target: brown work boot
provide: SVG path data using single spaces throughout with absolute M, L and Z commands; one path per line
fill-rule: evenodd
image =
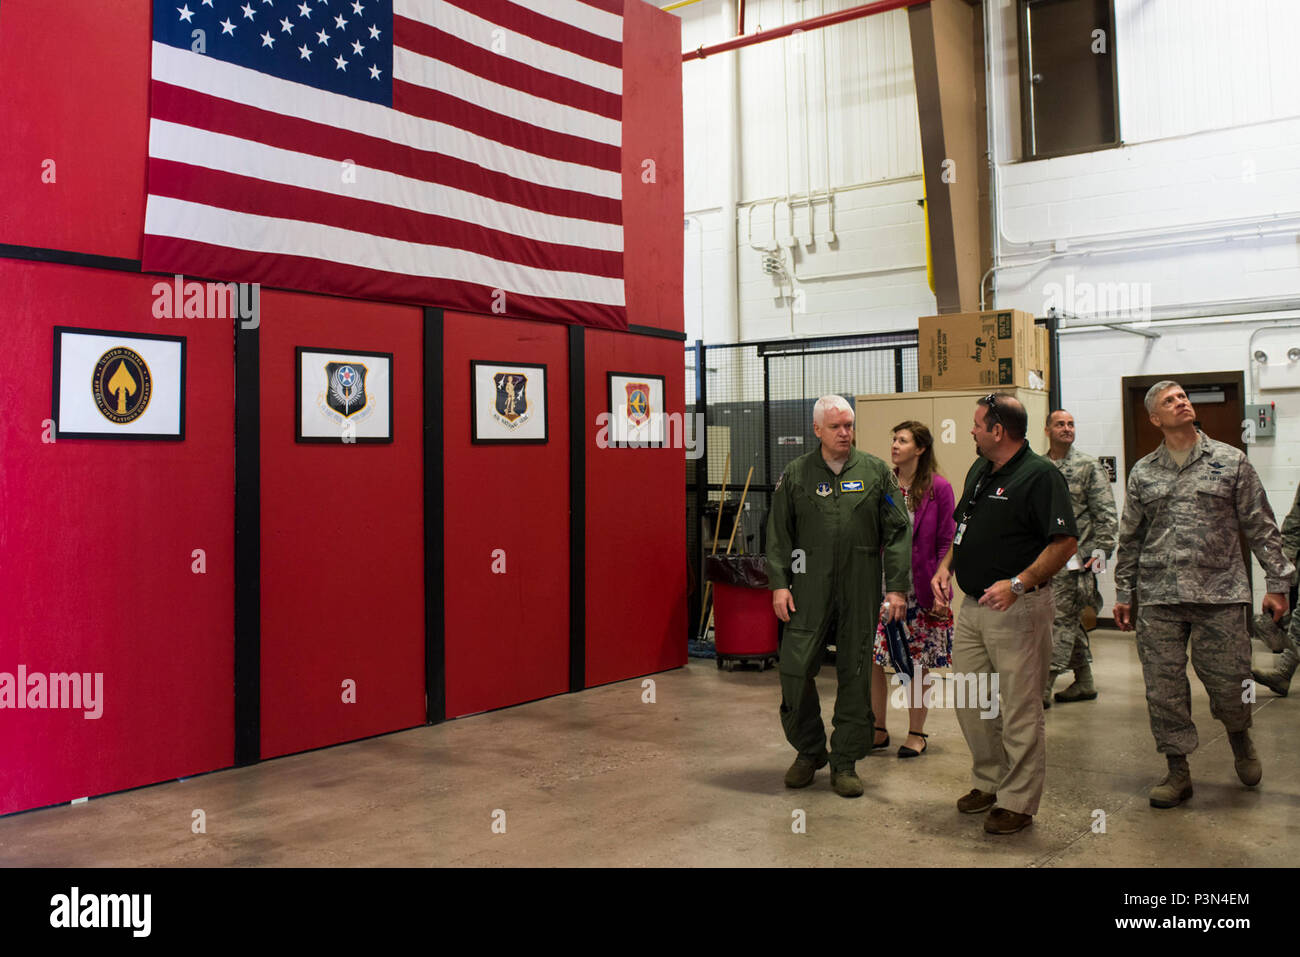
M 998 807 L 994 807 L 987 816 L 984 823 L 984 829 L 987 834 L 1002 835 L 1016 833 L 1031 824 L 1033 819 L 1032 815 L 1025 814 Z
M 996 802 L 997 793 L 985 792 L 973 788 L 969 793 L 958 799 L 957 807 L 960 812 L 970 814 L 983 812 L 992 807 Z
M 1169 772 L 1161 783 L 1149 791 L 1149 802 L 1152 807 L 1161 808 L 1173 808 L 1192 796 L 1193 792 L 1188 764 L 1184 755 L 1167 755 Z
M 802 788 L 812 784 L 816 771 L 827 764 L 828 758 L 825 752 L 817 758 L 800 753 L 786 773 L 784 780 L 785 786 L 789 788 Z
M 845 768 L 839 769 L 832 767 L 831 772 L 831 782 L 833 790 L 842 797 L 853 798 L 861 796 L 864 792 L 864 787 L 852 764 Z
M 1254 749 L 1248 731 L 1243 730 L 1238 732 L 1229 732 L 1228 737 L 1234 754 L 1236 771 L 1241 782 L 1247 786 L 1252 787 L 1258 784 L 1262 776 L 1262 765 Z

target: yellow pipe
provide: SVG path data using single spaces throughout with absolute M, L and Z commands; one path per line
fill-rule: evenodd
M 923 172 L 923 195 L 921 203 L 923 209 L 924 229 L 926 253 L 926 272 L 928 285 L 932 293 L 935 293 L 934 265 L 932 253 L 929 214 L 927 195 Z
M 672 11 L 701 1 L 699 0 L 677 0 L 679 1 L 660 8 L 662 11 Z

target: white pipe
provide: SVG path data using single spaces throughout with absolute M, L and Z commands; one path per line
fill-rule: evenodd
M 726 328 L 723 335 L 734 342 L 740 341 L 739 270 L 737 206 L 740 178 L 740 136 L 739 51 L 732 51 L 726 58 L 728 62 L 724 65 L 723 130 L 726 146 L 721 188 L 723 193 L 722 224 L 722 280 L 723 292 L 721 310 Z M 730 29 L 737 21 L 736 0 L 723 0 L 720 11 L 724 26 Z
M 830 103 L 829 99 L 827 30 L 818 30 L 822 49 L 823 107 L 824 149 L 826 194 L 828 221 L 827 239 L 828 245 L 835 241 L 834 224 L 834 206 L 831 182 L 830 141 L 829 131 Z M 823 0 L 818 12 L 824 13 L 825 0 Z
M 1262 301 L 1259 308 L 1251 310 L 1195 317 L 1180 317 L 1176 316 L 1160 319 L 1155 319 L 1143 324 L 1143 328 L 1162 327 L 1171 327 L 1175 328 L 1214 325 L 1229 325 L 1251 323 L 1275 323 L 1290 317 L 1271 320 L 1259 318 L 1261 314 L 1300 312 L 1300 304 L 1293 308 L 1270 308 L 1267 301 Z M 1068 326 L 1060 329 L 1057 335 L 1079 335 L 1117 331 L 1116 326 L 1123 325 L 1124 321 L 1108 320 Z
M 1000 263 L 1000 218 L 998 182 L 996 106 L 996 89 L 993 81 L 994 67 L 991 51 L 993 42 L 991 23 L 994 0 L 983 0 L 985 77 L 987 161 L 989 166 L 989 193 L 991 240 L 991 266 L 986 276 L 995 275 Z M 984 311 L 984 277 L 980 283 L 980 310 Z M 995 283 L 993 293 L 997 292 Z

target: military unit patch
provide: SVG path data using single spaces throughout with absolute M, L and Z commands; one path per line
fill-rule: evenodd
M 368 403 L 365 387 L 366 366 L 360 364 L 331 362 L 324 365 L 328 385 L 326 400 L 328 407 L 344 417 L 349 418 L 364 409 Z
M 528 377 L 520 373 L 496 373 L 493 377 L 496 393 L 493 415 L 498 423 L 511 430 L 516 429 L 530 419 L 530 409 L 526 394 Z
M 648 383 L 637 382 L 626 384 L 626 414 L 630 428 L 637 428 L 649 421 L 651 412 L 649 396 L 650 388 Z
M 122 424 L 133 421 L 141 416 L 147 408 L 153 389 L 152 376 L 143 358 L 133 349 L 118 345 L 104 353 L 95 365 L 91 385 L 93 399 L 100 413 L 111 422 Z
M 826 482 L 819 482 L 816 487 L 816 491 L 818 495 L 824 497 L 829 496 L 832 492 L 832 487 L 830 483 Z

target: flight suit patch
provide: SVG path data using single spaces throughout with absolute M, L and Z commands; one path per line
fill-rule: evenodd
M 854 481 L 841 481 L 840 486 L 842 492 L 860 492 L 864 490 L 864 483 L 859 479 Z
M 820 496 L 824 497 L 829 496 L 832 492 L 831 484 L 827 482 L 819 482 L 816 487 L 816 493 Z

